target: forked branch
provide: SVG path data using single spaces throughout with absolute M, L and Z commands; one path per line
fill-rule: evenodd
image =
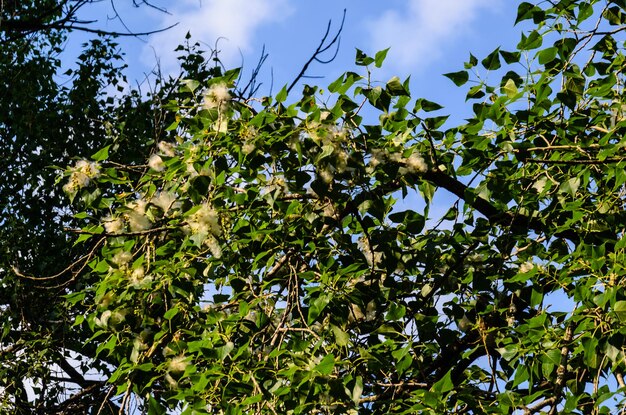
M 340 44 L 340 37 L 344 26 L 346 14 L 346 9 L 344 9 L 341 23 L 338 29 L 332 39 L 328 40 L 331 30 L 332 20 L 329 20 L 326 31 L 314 53 L 304 65 L 299 73 L 292 82 L 287 89 L 288 94 L 292 90 L 295 85 L 302 79 L 306 77 L 306 73 L 310 65 L 314 62 L 325 64 L 332 62 L 336 57 L 338 53 Z M 328 59 L 322 59 L 321 56 L 334 47 L 335 49 L 333 55 Z

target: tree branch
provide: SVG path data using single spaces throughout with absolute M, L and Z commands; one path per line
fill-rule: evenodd
M 452 193 L 461 199 L 467 204 L 483 215 L 493 224 L 497 224 L 509 227 L 514 234 L 522 231 L 525 235 L 529 230 L 541 234 L 545 234 L 547 229 L 546 225 L 536 218 L 528 217 L 518 213 L 514 213 L 510 211 L 501 211 L 489 202 L 481 197 L 474 194 L 473 190 L 456 179 L 443 172 L 435 170 L 429 170 L 421 176 L 436 185 L 445 189 Z M 552 235 L 567 239 L 573 243 L 578 244 L 584 236 L 578 231 L 574 229 L 565 229 Z M 615 239 L 615 233 L 608 231 L 598 232 L 589 235 L 588 242 L 592 243 L 601 241 L 603 239 Z
M 125 25 L 115 8 L 113 0 L 111 2 L 117 18 L 127 30 L 127 32 L 112 31 L 91 28 L 84 25 L 94 23 L 98 20 L 85 21 L 76 18 L 78 11 L 90 2 L 85 0 L 81 0 L 63 10 L 64 6 L 69 4 L 69 1 L 65 1 L 55 7 L 44 9 L 44 12 L 31 18 L 22 18 L 2 20 L 0 15 L 0 33 L 4 32 L 21 37 L 37 32 L 55 30 L 80 31 L 105 36 L 112 36 L 117 37 L 126 36 L 139 37 L 162 32 L 170 29 L 179 23 L 176 23 L 167 27 L 150 31 L 142 32 L 132 32 Z M 58 19 L 54 20 L 52 16 L 63 14 Z M 152 5 L 144 1 L 143 3 L 149 6 L 156 8 Z
M 341 32 L 342 33 L 345 21 L 346 13 L 346 9 L 344 9 L 341 24 L 334 37 L 326 44 L 327 39 L 330 33 L 332 20 L 329 20 L 326 31 L 314 53 L 304 65 L 299 73 L 292 82 L 287 89 L 288 94 L 293 88 L 305 75 L 311 63 L 315 61 L 324 64 L 332 62 L 335 58 L 338 52 Z M 334 46 L 337 43 L 337 48 L 334 54 L 330 59 L 324 60 L 320 59 L 320 56 Z

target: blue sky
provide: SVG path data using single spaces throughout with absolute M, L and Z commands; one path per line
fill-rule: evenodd
M 470 51 L 480 58 L 499 46 L 509 50 L 518 42 L 520 29 L 513 26 L 517 3 L 506 0 L 389 0 L 385 1 L 331 0 L 306 1 L 296 0 L 151 0 L 152 4 L 167 9 L 167 14 L 145 6 L 134 8 L 127 2 L 115 2 L 126 25 L 132 30 L 141 31 L 177 25 L 168 31 L 139 39 L 127 38 L 121 40 L 131 78 L 140 79 L 153 69 L 157 60 L 166 73 L 176 73 L 175 49 L 189 30 L 193 39 L 212 47 L 218 38 L 221 57 L 228 67 L 243 66 L 248 69 L 254 66 L 264 45 L 270 56 L 261 77 L 269 87 L 272 72 L 275 92 L 295 76 L 317 46 L 329 20 L 333 19 L 333 28 L 337 28 L 345 7 L 347 14 L 339 53 L 332 65 L 314 65 L 308 73 L 326 78 L 307 82 L 325 86 L 346 70 L 352 69 L 356 47 L 370 54 L 387 47 L 391 48 L 385 66 L 373 75 L 376 80 L 386 81 L 395 74 L 403 79 L 411 75 L 413 95 L 425 97 L 462 112 L 464 91 L 456 89 L 441 73 L 460 70 Z M 101 28 L 120 30 L 120 23 L 106 18 L 114 14 L 109 2 L 103 2 L 88 9 L 88 17 L 99 19 Z

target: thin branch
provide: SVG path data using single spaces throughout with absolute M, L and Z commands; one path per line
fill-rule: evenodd
M 255 389 L 255 393 L 260 394 L 264 393 L 257 381 L 253 373 L 249 373 L 250 378 L 252 381 Z M 274 407 L 269 401 L 269 400 L 265 399 L 264 401 L 266 405 L 271 411 L 273 414 L 278 415 Z
M 390 383 L 378 382 L 374 383 L 378 386 L 385 387 L 402 387 L 406 386 L 429 389 L 432 386 L 427 383 L 421 382 L 407 381 L 406 382 Z
M 266 280 L 270 279 L 280 271 L 290 258 L 293 252 L 289 251 L 283 255 L 274 265 L 268 272 L 265 277 L 264 279 Z
M 529 415 L 537 411 L 546 406 L 551 405 L 556 401 L 556 397 L 552 396 L 554 397 L 547 398 L 540 401 L 532 405 L 528 406 L 524 408 L 524 415 Z
M 300 72 L 295 78 L 286 90 L 288 94 L 298 82 L 305 76 L 310 64 L 317 62 L 324 64 L 332 62 L 337 55 L 339 49 L 340 37 L 344 26 L 346 14 L 346 9 L 344 9 L 341 24 L 334 37 L 326 44 L 331 28 L 332 20 L 329 20 L 325 33 L 315 51 L 308 61 L 305 63 Z M 332 58 L 328 60 L 323 60 L 319 57 L 335 45 L 337 45 L 336 50 Z
M 256 94 L 260 87 L 261 87 L 262 83 L 257 83 L 259 76 L 260 70 L 261 70 L 269 55 L 270 54 L 266 53 L 265 45 L 263 45 L 260 57 L 255 67 L 252 71 L 250 78 L 244 88 L 238 91 L 238 95 L 245 101 L 250 99 Z
M 115 237 L 124 236 L 142 236 L 165 231 L 178 229 L 181 227 L 167 226 L 153 228 L 141 231 L 125 232 L 114 233 L 102 232 L 89 231 L 81 229 L 69 228 L 64 229 L 67 231 L 75 234 L 98 235 Z M 179 225 L 183 226 L 188 223 L 184 222 Z
M 565 382 L 565 378 L 567 373 L 567 365 L 570 348 L 570 344 L 573 338 L 574 324 L 570 323 L 566 328 L 563 338 L 563 345 L 561 349 L 561 358 L 559 366 L 557 369 L 557 378 L 554 387 L 554 400 L 549 415 L 556 415 L 558 403 L 560 399 Z
M 98 395 L 102 393 L 100 389 L 104 384 L 105 382 L 101 381 L 97 383 L 93 383 L 86 387 L 81 390 L 64 401 L 55 406 L 55 413 L 69 413 L 69 409 L 71 405 L 75 402 L 79 401 L 88 396 L 93 394 Z M 72 408 L 74 411 L 75 414 L 76 408 Z M 109 402 L 110 405 L 117 406 Z
M 78 31 L 95 34 L 103 36 L 124 37 L 135 37 L 146 36 L 166 31 L 178 25 L 178 23 L 173 24 L 164 28 L 143 32 L 125 32 L 111 31 L 89 28 L 82 24 L 93 23 L 96 21 L 79 21 L 63 19 L 62 20 L 50 23 L 46 23 L 34 21 L 23 21 L 5 20 L 0 28 L 0 32 L 16 32 L 22 35 L 26 35 L 40 31 L 61 30 Z
M 516 214 L 510 211 L 502 211 L 483 198 L 474 194 L 473 190 L 461 182 L 443 172 L 436 170 L 429 170 L 421 176 L 436 185 L 445 189 L 457 196 L 470 206 L 483 215 L 492 223 L 510 227 L 512 231 L 516 229 L 522 230 L 525 234 L 529 229 L 543 235 L 546 233 L 546 225 L 536 218 L 525 216 L 518 213 Z M 610 231 L 602 232 L 598 232 L 592 235 L 582 235 L 576 229 L 568 228 L 547 236 L 557 236 L 567 239 L 576 244 L 586 237 L 590 238 L 593 241 L 597 241 L 601 238 L 606 238 L 615 239 L 614 233 Z M 394 191 L 401 187 L 401 182 L 393 182 L 388 186 L 386 193 Z
M 109 389 L 109 390 L 105 396 L 100 406 L 96 415 L 100 415 L 103 410 L 106 403 L 107 403 L 110 405 L 111 405 L 111 401 L 110 403 L 109 399 L 110 396 L 116 388 L 115 386 L 111 386 Z
M 110 3 L 112 8 L 115 15 L 112 19 L 112 20 L 117 19 L 122 25 L 127 32 L 132 32 L 128 26 L 126 24 L 124 20 L 119 13 L 115 5 L 115 0 L 110 0 Z
M 122 402 L 120 406 L 118 415 L 123 415 L 126 407 L 129 403 L 131 393 L 131 389 L 132 383 L 129 379 L 127 382 L 127 386 Z
M 626 157 L 609 157 L 603 160 L 593 159 L 585 159 L 563 160 L 557 160 L 535 159 L 526 159 L 523 161 L 529 163 L 542 164 L 552 164 L 575 165 L 582 164 L 597 165 L 601 165 L 609 163 L 618 163 L 626 161 Z
M 164 28 L 143 32 L 125 32 L 109 31 L 97 29 L 93 29 L 82 26 L 68 26 L 54 27 L 53 29 L 71 30 L 75 30 L 84 32 L 91 33 L 103 36 L 124 37 L 133 37 L 146 36 L 159 33 L 164 32 L 176 26 L 180 23 L 175 23 L 171 25 Z
M 25 279 L 36 281 L 48 281 L 56 279 L 64 275 L 69 272 L 71 272 L 75 275 L 81 272 L 84 268 L 88 262 L 93 256 L 97 247 L 106 239 L 103 237 L 101 237 L 87 254 L 82 256 L 68 266 L 64 269 L 57 273 L 53 275 L 44 277 L 37 277 L 23 274 L 14 266 L 11 267 L 16 276 Z M 82 264 L 76 272 L 71 270 L 76 266 L 82 262 Z
M 59 359 L 58 363 L 62 370 L 70 377 L 72 382 L 84 388 L 94 383 L 93 382 L 89 382 L 84 378 L 82 374 L 77 371 L 73 366 L 69 364 L 66 359 Z M 98 382 L 101 383 L 103 382 Z
M 147 0 L 142 0 L 141 3 L 142 3 L 149 7 L 159 11 L 160 12 L 170 15 L 171 15 L 171 13 L 167 11 L 168 10 L 162 7 L 158 6 L 157 6 L 153 4 Z M 135 0 L 133 0 L 133 5 L 136 7 L 140 7 L 140 4 Z

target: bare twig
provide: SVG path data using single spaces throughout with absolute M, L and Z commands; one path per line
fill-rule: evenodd
M 84 397 L 98 391 L 99 387 L 101 387 L 104 382 L 95 383 L 90 385 L 91 386 L 86 387 L 59 404 L 56 408 L 65 408 L 69 407 L 72 403 L 80 400 Z M 69 413 L 63 410 L 63 411 L 57 413 Z
M 67 228 L 65 230 L 72 233 L 79 234 L 94 235 L 111 236 L 115 237 L 124 236 L 142 236 L 160 232 L 165 231 L 179 229 L 179 227 L 164 226 L 162 227 L 153 228 L 141 231 L 125 232 L 114 233 L 100 232 L 88 231 L 83 229 Z M 181 223 L 181 225 L 186 225 L 186 223 Z
M 252 71 L 250 78 L 246 84 L 243 89 L 239 89 L 238 94 L 244 101 L 252 98 L 256 94 L 260 87 L 261 87 L 262 83 L 258 83 L 259 74 L 262 67 L 267 59 L 269 55 L 265 49 L 265 45 L 263 45 L 260 57 L 255 67 Z
M 540 401 L 532 405 L 528 406 L 524 408 L 524 415 L 530 415 L 535 412 L 546 406 L 551 405 L 556 401 L 556 397 L 552 396 L 554 397 L 547 398 Z
M 339 50 L 340 36 L 343 30 L 346 14 L 346 9 L 344 9 L 341 24 L 334 37 L 327 43 L 327 41 L 331 28 L 332 20 L 329 21 L 324 35 L 315 51 L 308 61 L 305 63 L 300 72 L 295 78 L 286 90 L 288 94 L 293 88 L 305 75 L 310 65 L 314 62 L 325 64 L 332 62 L 335 58 Z M 329 59 L 324 60 L 319 57 L 335 45 L 337 45 L 333 56 Z
M 69 272 L 72 272 L 73 276 L 71 280 L 78 274 L 83 270 L 86 265 L 93 256 L 97 248 L 106 240 L 103 236 L 96 242 L 92 248 L 87 254 L 82 256 L 61 271 L 51 276 L 39 277 L 32 276 L 23 274 L 14 266 L 11 267 L 16 276 L 25 279 L 36 281 L 48 281 L 56 279 L 64 275 Z M 77 271 L 73 271 L 73 268 L 77 265 L 83 263 Z
M 573 165 L 582 164 L 601 165 L 609 163 L 617 163 L 621 162 L 626 161 L 626 157 L 608 157 L 604 160 L 592 159 L 585 159 L 563 160 L 534 159 L 529 158 L 523 161 L 529 163 L 542 164 L 554 164 Z
M 128 405 L 130 397 L 130 393 L 132 384 L 133 383 L 129 380 L 128 379 L 127 386 L 120 408 L 118 415 L 123 415 L 125 411 L 125 407 Z
M 109 398 L 111 394 L 112 394 L 116 387 L 115 386 L 111 386 L 109 389 L 109 390 L 105 396 L 100 406 L 96 415 L 100 415 L 105 406 L 105 405 L 108 401 L 110 405 Z
M 255 377 L 253 373 L 249 373 L 250 378 L 252 381 L 254 385 L 255 391 L 255 393 L 259 394 L 263 393 L 263 392 Z M 273 414 L 278 415 L 274 407 L 269 401 L 269 400 L 265 399 L 264 401 L 267 406 L 271 411 Z

